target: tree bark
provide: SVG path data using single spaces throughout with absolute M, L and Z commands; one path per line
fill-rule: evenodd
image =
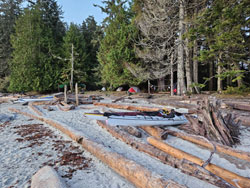
M 199 83 L 198 80 L 198 58 L 197 60 L 198 56 L 198 47 L 197 42 L 195 39 L 193 46 L 194 44 L 193 51 L 193 79 L 194 83 Z M 200 93 L 199 87 L 198 89 L 196 86 L 196 92 L 199 93 Z
M 222 65 L 220 65 L 220 62 L 222 58 L 222 52 L 221 54 L 220 52 L 218 61 L 217 64 L 218 62 L 217 69 L 217 73 L 218 77 L 217 82 L 217 91 L 220 92 L 223 90 L 222 81 L 221 77 L 220 79 L 220 75 L 222 72 Z
M 186 73 L 187 87 L 187 91 L 191 93 L 192 93 L 192 87 L 191 89 L 192 79 L 191 75 L 190 62 L 190 51 L 188 46 L 189 42 L 188 38 L 186 38 L 185 41 L 185 50 L 186 56 L 185 67 Z
M 174 75 L 173 66 L 174 56 L 175 55 L 171 54 L 171 59 L 170 66 L 171 72 L 170 70 L 171 74 L 171 78 L 170 79 L 171 83 L 170 90 L 171 90 L 170 93 L 172 97 L 174 94 L 174 90 L 173 92 L 174 88 Z
M 71 56 L 71 73 L 70 88 L 72 94 L 73 92 L 73 79 L 74 65 L 74 46 L 72 43 L 72 47 L 71 51 L 72 49 Z
M 166 91 L 165 82 L 165 77 L 161 78 L 159 78 L 158 81 L 158 91 L 162 91 L 160 92 L 165 91 Z
M 214 77 L 213 71 L 214 73 L 213 68 L 213 62 L 210 62 L 208 66 L 209 66 L 209 79 L 210 77 L 209 84 L 209 91 L 213 91 L 213 75 Z
M 184 24 L 184 2 L 182 1 L 180 1 L 179 10 L 179 30 L 178 47 L 178 54 L 177 75 L 178 84 L 177 85 L 177 93 L 178 95 L 182 95 L 186 93 L 185 75 L 184 74 L 184 51 L 183 47 L 184 43 L 182 36 L 183 37 L 185 27 Z

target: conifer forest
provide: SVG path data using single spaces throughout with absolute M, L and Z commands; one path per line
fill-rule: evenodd
M 166 91 L 170 88 L 176 87 L 177 95 L 181 95 L 209 91 L 231 93 L 250 92 L 250 0 L 104 0 L 101 5 L 93 4 L 97 9 L 101 9 L 106 16 L 101 24 L 96 23 L 94 16 L 90 16 L 79 24 L 72 23 L 68 24 L 64 22 L 62 9 L 55 0 L 0 0 L 0 92 L 10 92 L 14 93 L 34 91 L 43 93 L 56 91 L 60 85 L 85 84 L 87 90 L 98 90 L 104 86 L 111 91 L 121 86 L 138 86 L 147 88 L 148 83 L 154 85 L 157 91 Z

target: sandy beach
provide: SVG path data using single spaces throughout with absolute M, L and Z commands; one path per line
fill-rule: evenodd
M 9 111 L 8 108 L 15 108 L 27 113 L 36 114 L 27 106 L 21 104 L 3 103 L 0 106 L 0 187 L 6 188 L 13 187 L 30 187 L 31 177 L 42 167 L 46 165 L 52 166 L 65 181 L 70 188 L 131 188 L 135 186 L 119 175 L 86 150 L 66 136 L 54 128 L 40 121 Z M 100 107 L 90 104 L 88 105 L 81 105 L 72 110 L 66 112 L 62 111 L 56 106 L 51 106 L 52 111 L 46 110 L 42 104 L 38 106 L 44 117 L 59 122 L 73 131 L 102 145 L 107 148 L 137 163 L 153 172 L 161 175 L 165 178 L 176 182 L 187 187 L 198 188 L 210 188 L 215 186 L 183 173 L 178 169 L 164 164 L 157 160 L 145 154 L 134 149 L 123 142 L 114 138 L 112 135 L 98 125 L 95 120 L 89 119 L 83 116 L 84 112 L 93 112 L 97 110 L 101 112 L 110 110 L 105 107 Z M 214 154 L 211 163 L 218 165 L 242 176 L 250 178 L 250 166 L 249 162 L 241 161 L 222 155 Z M 199 157 L 204 160 L 208 159 L 210 155 L 210 151 L 176 137 L 170 136 L 165 142 L 175 147 Z M 242 132 L 240 136 L 241 141 L 241 145 L 235 146 L 242 150 L 250 153 L 250 145 L 249 136 L 250 128 L 241 128 Z M 144 100 L 138 100 L 136 105 L 149 104 Z M 111 98 L 105 98 L 103 102 L 110 102 Z M 142 135 L 142 139 L 146 142 L 146 135 Z M 171 129 L 176 130 L 173 126 Z

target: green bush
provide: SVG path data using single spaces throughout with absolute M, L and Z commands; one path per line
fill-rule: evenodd
M 250 91 L 250 87 L 246 87 L 244 84 L 243 86 L 237 87 L 231 87 L 229 85 L 225 91 L 223 91 L 223 94 L 240 94 L 249 93 Z

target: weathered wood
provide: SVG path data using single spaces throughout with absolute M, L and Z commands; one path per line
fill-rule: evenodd
M 63 111 L 69 111 L 75 109 L 75 106 L 73 105 L 69 105 L 66 103 L 62 101 L 58 104 L 58 108 Z
M 153 103 L 161 105 L 163 105 L 179 108 L 184 108 L 188 109 L 188 113 L 196 113 L 199 106 L 193 104 L 189 104 L 181 102 L 170 100 L 158 99 L 153 102 Z
M 128 96 L 129 95 L 125 95 L 123 96 L 122 96 L 112 101 L 112 103 L 115 103 L 124 99 L 124 98 Z
M 240 159 L 245 160 L 250 162 L 250 153 L 235 149 L 231 147 L 220 144 L 212 141 L 208 141 L 208 140 L 201 136 L 191 135 L 186 133 L 174 131 L 172 130 L 166 130 L 167 133 L 173 136 L 175 136 L 182 139 L 204 147 L 209 149 L 212 150 L 214 149 L 214 145 L 216 147 L 216 151 L 221 153 L 229 155 Z
M 19 113 L 28 117 L 42 121 L 54 127 L 70 137 L 73 140 L 77 142 L 79 142 L 80 139 L 81 141 L 81 136 L 78 135 L 73 132 L 67 128 L 63 126 L 59 123 L 50 119 L 40 116 L 36 116 L 32 114 L 30 114 L 14 108 L 9 108 L 9 110 L 14 112 Z
M 78 91 L 78 83 L 76 83 L 75 86 L 75 94 L 76 102 L 76 106 L 80 105 L 79 104 Z
M 140 129 L 139 131 L 136 127 L 128 126 L 119 126 L 119 128 L 134 136 L 138 138 L 141 138 L 142 137 L 142 133 L 141 135 Z
M 225 104 L 230 107 L 234 109 L 242 110 L 246 111 L 250 111 L 250 104 L 239 102 L 228 102 L 224 101 Z
M 154 172 L 155 173 L 153 173 L 144 167 L 131 160 L 128 159 L 117 153 L 111 151 L 107 149 L 102 145 L 101 145 L 89 140 L 90 139 L 83 138 L 81 142 L 81 145 L 87 150 L 109 166 L 110 167 L 119 174 L 124 177 L 135 185 L 136 187 L 141 188 L 164 188 L 168 187 L 173 188 L 183 188 L 186 186 L 183 186 L 171 180 L 167 180 L 165 179 L 161 176 Z
M 232 187 L 231 185 L 224 181 L 224 180 L 213 174 L 201 167 L 188 161 L 180 160 L 171 156 L 164 152 L 152 146 L 132 137 L 132 136 L 125 132 L 112 126 L 107 125 L 104 121 L 97 121 L 98 125 L 107 130 L 111 135 L 120 140 L 124 142 L 132 147 L 153 157 L 156 158 L 165 164 L 167 164 L 175 168 L 176 168 L 180 169 L 183 173 L 196 177 L 202 180 L 217 186 L 227 188 Z
M 64 85 L 64 102 L 67 103 L 67 85 Z
M 16 109 L 10 108 L 9 110 L 22 114 L 29 117 L 43 121 L 48 124 L 53 126 L 74 140 L 81 144 L 84 148 L 106 164 L 116 172 L 125 178 L 139 188 L 164 188 L 168 187 L 173 188 L 185 188 L 185 186 L 179 184 L 171 180 L 167 180 L 160 175 L 154 172 L 154 173 L 150 171 L 144 167 L 138 164 L 134 161 L 128 159 L 117 153 L 111 151 L 104 146 L 81 136 L 79 136 L 72 131 L 65 127 L 59 123 L 49 119 L 42 117 L 38 117 Z
M 104 106 L 112 108 L 120 109 L 131 110 L 149 111 L 157 111 L 161 109 L 162 108 L 151 107 L 133 106 L 129 105 L 125 105 L 110 103 L 105 103 L 95 102 L 94 105 L 99 106 Z
M 31 101 L 28 105 L 30 109 L 40 116 L 43 116 L 43 113 L 34 105 L 33 104 Z
M 231 184 L 232 185 L 238 187 L 245 188 L 249 187 L 250 183 L 250 178 L 248 178 L 240 176 L 237 174 L 215 165 L 210 163 L 204 167 L 206 169 L 211 172 L 220 177 Z M 175 148 L 160 140 L 156 139 L 152 137 L 148 137 L 147 140 L 150 144 L 171 155 L 177 158 L 182 160 L 185 159 L 190 161 L 201 166 L 204 164 L 204 161 L 197 157 L 187 153 L 181 150 Z
M 167 133 L 167 132 L 162 129 L 158 127 L 150 126 L 141 126 L 139 127 L 148 133 L 148 134 L 155 137 L 156 138 L 163 140 L 167 139 L 168 134 Z

